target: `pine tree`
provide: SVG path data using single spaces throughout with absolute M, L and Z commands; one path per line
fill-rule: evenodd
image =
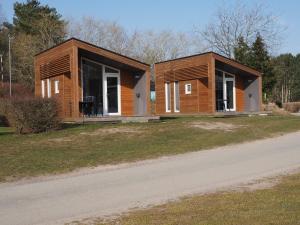
M 272 64 L 271 63 L 271 58 L 269 54 L 266 46 L 263 39 L 258 33 L 256 39 L 251 48 L 251 56 L 250 65 L 262 73 L 262 79 L 263 91 L 267 98 L 267 99 L 264 100 L 270 100 L 271 97 L 272 99 L 272 91 L 276 82 L 275 76 Z
M 251 56 L 251 50 L 250 48 L 244 40 L 244 37 L 242 36 L 241 35 L 238 39 L 237 45 L 234 49 L 234 56 L 235 60 L 236 60 L 241 63 L 246 65 L 250 65 L 251 64 L 250 59 L 251 59 L 250 54 Z

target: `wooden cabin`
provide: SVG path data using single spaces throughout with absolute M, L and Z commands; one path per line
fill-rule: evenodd
M 262 80 L 261 73 L 251 68 L 213 52 L 206 53 L 160 62 L 155 64 L 156 96 L 156 114 L 160 115 L 171 114 L 210 114 L 220 112 L 256 112 L 261 110 L 262 88 Z
M 144 116 L 150 114 L 150 67 L 149 65 L 125 56 L 77 39 L 72 38 L 64 42 L 35 56 L 35 95 L 45 98 L 56 97 L 60 106 L 60 116 L 66 120 L 75 120 L 82 117 L 125 116 Z

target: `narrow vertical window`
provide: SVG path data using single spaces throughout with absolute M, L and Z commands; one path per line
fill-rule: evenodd
M 166 112 L 171 112 L 171 90 L 170 83 L 168 82 L 166 83 L 165 84 L 165 98 L 166 108 Z
M 179 85 L 179 81 L 175 81 L 174 84 L 174 112 L 180 112 L 180 98 Z
M 59 94 L 59 82 L 57 79 L 54 84 L 55 84 L 55 94 Z
M 45 96 L 45 81 L 43 80 L 41 80 L 41 93 L 43 99 Z
M 51 80 L 49 79 L 47 79 L 47 86 L 48 98 L 52 97 L 51 96 Z

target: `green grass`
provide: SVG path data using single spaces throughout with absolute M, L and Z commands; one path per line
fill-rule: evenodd
M 281 179 L 280 183 L 270 189 L 258 190 L 250 192 L 239 192 L 235 191 L 211 194 L 184 198 L 178 201 L 154 207 L 144 210 L 138 210 L 111 221 L 105 222 L 99 220 L 92 224 L 103 225 L 115 225 L 119 224 L 126 225 L 176 225 L 180 224 L 189 225 L 240 225 L 295 225 L 300 224 L 300 174 L 296 174 L 287 176 Z M 75 224 L 85 224 L 79 222 Z
M 282 133 L 300 130 L 300 117 L 284 116 L 276 116 L 262 117 L 256 116 L 254 117 L 218 118 L 204 117 L 187 117 L 170 119 L 157 123 L 149 123 L 139 124 L 135 123 L 127 124 L 117 124 L 113 125 L 105 124 L 96 124 L 75 126 L 71 126 L 62 130 L 39 134 L 21 135 L 17 135 L 13 134 L 11 129 L 5 128 L 0 128 L 0 181 L 7 181 L 27 177 L 71 171 L 77 168 L 133 161 L 158 157 L 164 155 L 168 155 L 200 150 L 206 149 L 218 146 L 274 136 Z M 243 126 L 230 132 L 222 130 L 208 130 L 191 127 L 190 124 L 196 122 L 220 122 Z M 121 129 L 119 133 L 111 129 Z

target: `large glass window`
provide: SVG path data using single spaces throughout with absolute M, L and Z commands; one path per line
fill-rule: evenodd
M 216 111 L 223 111 L 224 109 L 224 101 L 223 94 L 224 92 L 223 87 L 224 89 L 223 82 L 223 72 L 221 71 L 216 70 L 215 82 L 216 98 Z
M 107 105 L 108 109 L 108 113 L 118 113 L 118 78 L 116 77 L 107 77 L 107 100 L 108 104 Z
M 85 105 L 85 114 L 94 115 L 102 115 L 103 113 L 103 94 L 102 73 L 102 66 L 96 63 L 84 59 L 82 60 L 83 72 L 83 101 Z

